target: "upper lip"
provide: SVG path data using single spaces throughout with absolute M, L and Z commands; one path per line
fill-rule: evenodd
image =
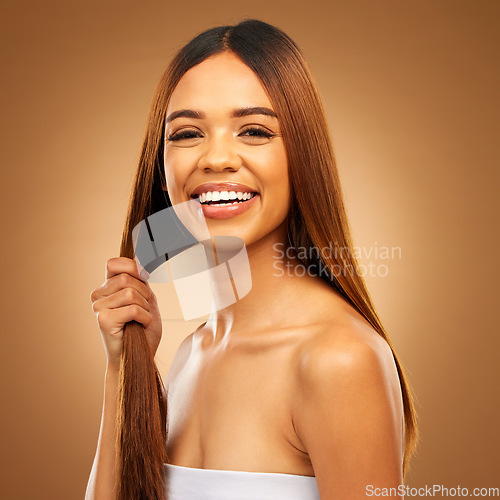
M 247 192 L 258 192 L 258 191 L 244 184 L 233 182 L 208 182 L 198 186 L 192 191 L 191 196 L 199 195 L 206 192 L 217 191 L 224 191 Z

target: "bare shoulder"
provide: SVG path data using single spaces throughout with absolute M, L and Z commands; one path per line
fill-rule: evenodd
M 297 353 L 295 369 L 298 381 L 302 384 L 320 384 L 327 377 L 331 382 L 336 381 L 341 382 L 343 378 L 356 376 L 360 377 L 375 378 L 388 384 L 399 387 L 399 380 L 393 354 L 391 348 L 387 342 L 362 315 L 344 298 L 322 284 L 317 285 L 317 301 L 320 305 L 317 313 L 323 320 L 310 328 L 310 334 L 304 337 L 304 341 L 300 343 Z
M 335 494 L 351 498 L 365 497 L 364 487 L 368 484 L 390 487 L 399 485 L 402 480 L 402 453 L 403 439 L 402 430 L 403 408 L 400 384 L 396 366 L 390 345 L 370 325 L 347 315 L 345 321 L 332 322 L 321 326 L 301 344 L 297 352 L 294 382 L 296 386 L 292 419 L 297 436 L 309 456 L 318 481 L 321 497 L 329 498 Z
M 385 339 L 373 328 L 361 322 L 346 322 L 325 324 L 321 326 L 301 344 L 297 354 L 297 378 L 303 384 L 310 384 L 314 386 L 327 378 L 331 382 L 336 380 L 340 382 L 347 377 L 352 378 L 353 376 L 382 379 L 389 384 L 399 383 L 397 372 L 392 351 Z

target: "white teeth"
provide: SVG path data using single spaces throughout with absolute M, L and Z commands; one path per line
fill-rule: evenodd
M 200 203 L 204 203 L 212 201 L 215 202 L 222 200 L 227 201 L 237 200 L 244 201 L 248 200 L 253 197 L 256 193 L 248 192 L 222 191 L 212 191 L 210 192 L 204 192 L 199 195 L 198 200 Z M 231 204 L 238 203 L 238 201 L 234 201 L 233 203 L 226 203 Z

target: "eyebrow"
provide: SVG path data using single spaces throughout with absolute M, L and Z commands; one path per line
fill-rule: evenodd
M 264 107 L 247 107 L 243 108 L 235 109 L 231 116 L 234 117 L 243 117 L 251 115 L 263 115 L 272 117 L 277 118 L 277 115 L 272 109 Z
M 277 115 L 272 109 L 264 107 L 247 107 L 243 108 L 235 109 L 230 116 L 234 118 L 239 117 L 243 117 L 253 115 L 262 115 L 277 118 Z M 202 112 L 190 109 L 184 109 L 172 112 L 166 119 L 166 124 L 175 119 L 183 117 L 186 118 L 199 119 L 203 119 L 207 116 Z

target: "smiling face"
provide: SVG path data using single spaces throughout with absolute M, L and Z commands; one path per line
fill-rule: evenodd
M 239 236 L 248 245 L 266 236 L 275 237 L 281 241 L 285 219 L 290 207 L 288 169 L 286 153 L 275 111 L 259 79 L 252 70 L 230 51 L 210 57 L 185 73 L 172 93 L 166 115 L 164 162 L 167 188 L 172 205 L 195 199 L 202 203 L 203 211 L 211 235 Z

